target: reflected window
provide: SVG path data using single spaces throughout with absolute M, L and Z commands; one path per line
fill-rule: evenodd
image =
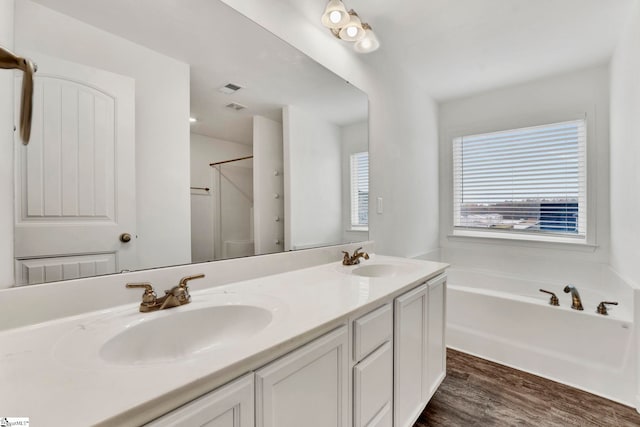
M 350 194 L 351 208 L 351 225 L 352 229 L 359 229 L 366 230 L 368 227 L 368 212 L 369 190 L 369 161 L 368 152 L 351 153 L 350 160 L 351 190 Z

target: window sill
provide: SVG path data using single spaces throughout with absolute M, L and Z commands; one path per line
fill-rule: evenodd
M 348 229 L 345 231 L 352 232 L 368 232 L 369 230 L 369 228 L 367 227 L 352 227 Z
M 506 233 L 464 230 L 456 230 L 447 236 L 450 241 L 471 241 L 487 243 L 499 245 L 512 245 L 536 247 L 551 247 L 586 252 L 594 252 L 598 246 L 583 239 L 542 235 L 528 235 L 513 233 Z

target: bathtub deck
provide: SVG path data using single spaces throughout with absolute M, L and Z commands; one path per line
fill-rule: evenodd
M 612 427 L 621 426 L 640 426 L 640 415 L 633 409 L 583 391 L 453 350 L 447 349 L 447 377 L 417 422 L 414 427 L 465 426 L 582 426 Z

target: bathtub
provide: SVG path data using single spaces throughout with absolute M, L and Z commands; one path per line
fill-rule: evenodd
M 571 310 L 571 296 L 562 292 L 564 283 L 544 283 L 512 278 L 484 272 L 452 268 L 448 275 L 446 340 L 449 347 L 584 390 L 636 408 L 636 352 L 633 325 L 633 292 L 607 287 L 608 296 L 598 289 L 591 289 L 574 282 L 580 293 L 585 311 Z M 608 316 L 597 315 L 595 310 L 599 301 L 621 298 L 620 305 L 610 310 Z M 560 300 L 561 307 L 549 306 L 549 295 L 538 292 L 540 288 L 555 292 Z

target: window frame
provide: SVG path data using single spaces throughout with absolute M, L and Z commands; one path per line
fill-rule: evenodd
M 354 174 L 353 168 L 354 164 L 354 157 L 361 155 L 366 154 L 367 158 L 367 180 L 370 180 L 369 165 L 370 161 L 369 159 L 369 151 L 357 151 L 349 154 L 349 227 L 349 231 L 368 231 L 369 227 L 369 197 L 367 197 L 367 224 L 354 223 L 354 202 L 357 197 L 354 192 L 356 186 L 353 180 Z M 367 195 L 371 194 L 368 190 Z M 356 212 L 360 210 L 356 208 Z
M 597 247 L 596 236 L 597 213 L 596 202 L 597 165 L 596 160 L 596 139 L 595 120 L 589 118 L 595 116 L 594 111 L 573 113 L 559 112 L 543 114 L 537 116 L 520 117 L 490 121 L 461 127 L 452 128 L 445 130 L 444 141 L 448 148 L 446 152 L 448 157 L 445 161 L 448 167 L 445 175 L 440 176 L 447 181 L 447 191 L 441 199 L 441 203 L 446 203 L 446 208 L 442 213 L 446 219 L 445 234 L 444 238 L 451 241 L 458 241 L 481 242 L 522 246 L 557 246 L 579 250 L 593 250 Z M 529 233 L 523 232 L 498 230 L 464 229 L 456 228 L 454 224 L 454 175 L 455 171 L 454 140 L 465 136 L 504 131 L 552 124 L 571 121 L 584 120 L 586 131 L 585 164 L 586 188 L 586 205 L 587 225 L 584 238 L 578 236 Z

